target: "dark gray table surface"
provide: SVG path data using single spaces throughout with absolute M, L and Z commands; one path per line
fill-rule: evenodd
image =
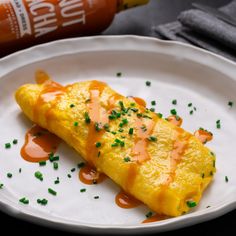
M 230 0 L 155 0 L 151 0 L 149 5 L 120 13 L 115 18 L 112 24 L 103 34 L 106 35 L 120 35 L 129 34 L 149 36 L 153 26 L 172 21 L 176 19 L 180 11 L 190 8 L 192 2 L 200 2 L 209 4 L 209 5 L 217 7 L 228 3 Z M 236 216 L 236 210 L 229 213 L 214 220 L 178 230 L 163 233 L 160 235 L 170 235 L 174 234 L 189 235 L 196 233 L 202 236 L 216 233 L 228 235 L 236 231 L 234 227 Z M 8 235 L 11 234 L 17 233 L 17 235 L 26 234 L 33 234 L 38 233 L 41 235 L 57 234 L 58 235 L 68 235 L 69 233 L 48 228 L 36 225 L 16 219 L 0 212 L 0 218 L 1 232 L 6 232 Z

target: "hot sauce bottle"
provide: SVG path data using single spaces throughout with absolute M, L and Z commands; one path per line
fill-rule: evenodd
M 2 51 L 12 51 L 39 43 L 41 43 L 56 39 L 77 36 L 96 34 L 106 29 L 112 21 L 116 13 L 126 9 L 148 3 L 149 0 L 0 0 L 0 55 Z

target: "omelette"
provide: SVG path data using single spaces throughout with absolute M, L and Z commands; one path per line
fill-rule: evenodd
M 37 72 L 36 84 L 26 84 L 17 89 L 15 96 L 17 102 L 24 113 L 31 121 L 55 134 L 73 148 L 91 165 L 99 172 L 108 176 L 126 192 L 145 204 L 157 213 L 169 216 L 178 216 L 187 212 L 198 204 L 202 196 L 204 190 L 212 180 L 215 172 L 215 154 L 205 146 L 192 134 L 160 117 L 157 113 L 148 110 L 143 104 L 132 98 L 126 97 L 116 92 L 105 83 L 96 80 L 80 82 L 64 86 L 54 82 L 45 72 Z

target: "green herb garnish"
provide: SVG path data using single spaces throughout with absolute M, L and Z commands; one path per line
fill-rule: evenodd
M 16 139 L 15 140 L 14 138 L 13 143 L 15 146 L 18 142 L 18 140 Z
M 11 148 L 11 144 L 9 143 L 5 143 L 5 147 L 6 149 L 10 149 Z
M 46 165 L 46 161 L 40 161 L 39 164 L 41 166 L 45 166 Z
M 151 137 L 148 137 L 148 140 L 153 142 L 157 141 L 157 138 L 153 136 L 149 136 Z
M 101 145 L 101 142 L 98 142 L 94 145 L 98 148 L 101 147 L 102 143 Z
M 145 218 L 150 218 L 153 214 L 151 211 L 149 212 L 145 215 L 147 217 Z
M 192 115 L 194 111 L 192 110 L 188 113 L 191 115 Z
M 74 121 L 74 126 L 77 127 L 79 123 L 76 121 L 75 123 Z
M 20 202 L 26 205 L 29 204 L 29 200 L 27 198 L 23 197 L 24 198 L 19 199 L 19 203 Z
M 44 206 L 47 205 L 48 201 L 47 199 L 37 199 L 37 203 Z
M 82 192 L 86 192 L 86 189 L 84 188 L 82 189 L 80 189 L 81 194 Z
M 0 189 L 2 189 L 4 185 L 5 184 L 0 183 Z
M 176 109 L 172 109 L 171 111 L 170 109 L 170 113 L 173 115 L 177 115 L 177 113 Z
M 227 176 L 225 176 L 225 182 L 227 183 L 229 180 Z
M 159 113 L 157 113 L 157 116 L 160 118 L 164 117 L 163 116 L 163 114 Z
M 76 165 L 78 166 L 76 167 L 81 168 L 85 166 L 85 163 L 83 162 L 81 162 Z
M 56 171 L 57 170 L 59 166 L 57 162 L 53 162 L 53 167 Z
M 85 112 L 84 116 L 85 118 L 85 123 L 89 124 L 91 121 L 91 120 L 88 113 L 89 112 Z
M 99 199 L 99 196 L 94 196 L 94 199 Z
M 172 99 L 172 104 L 175 105 L 177 105 L 177 100 L 175 98 L 173 101 Z
M 71 172 L 75 172 L 75 170 L 77 169 L 73 168 L 72 167 Z
M 124 160 L 126 162 L 130 162 L 131 161 L 130 157 L 125 157 Z
M 10 178 L 12 178 L 13 174 L 12 176 L 12 173 L 7 173 L 7 177 Z
M 132 135 L 134 130 L 135 129 L 131 128 L 129 130 L 129 134 Z
M 49 193 L 55 196 L 57 195 L 57 192 L 51 188 L 48 188 L 48 193 Z
M 192 103 L 190 103 L 189 102 L 188 107 L 191 107 L 192 105 Z
M 57 178 L 54 182 L 54 184 L 59 184 L 60 182 L 59 177 L 57 177 Z
M 156 101 L 152 100 L 154 101 L 151 101 L 151 105 L 155 106 L 156 105 Z
M 151 86 L 151 82 L 150 81 L 146 81 L 146 86 L 150 87 Z
M 70 104 L 70 108 L 72 108 L 76 106 L 74 104 Z
M 189 208 L 192 208 L 198 205 L 197 204 L 195 201 L 187 201 L 186 203 Z
M 216 128 L 219 129 L 221 128 L 221 122 L 222 121 L 218 120 L 216 122 Z
M 228 106 L 232 108 L 234 104 L 232 101 L 229 101 L 228 104 Z
M 34 174 L 35 177 L 41 181 L 43 181 L 43 175 L 40 171 L 36 171 Z

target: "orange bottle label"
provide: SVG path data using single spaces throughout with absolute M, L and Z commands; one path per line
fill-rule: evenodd
M 1 31 L 0 42 L 10 41 L 32 35 L 36 38 L 40 37 L 57 30 L 60 27 L 64 28 L 73 25 L 86 24 L 86 11 L 88 11 L 91 6 L 89 6 L 89 2 L 96 4 L 97 1 L 72 0 L 52 0 L 48 1 L 40 0 L 13 0 L 9 1 L 0 1 L 0 13 Z

